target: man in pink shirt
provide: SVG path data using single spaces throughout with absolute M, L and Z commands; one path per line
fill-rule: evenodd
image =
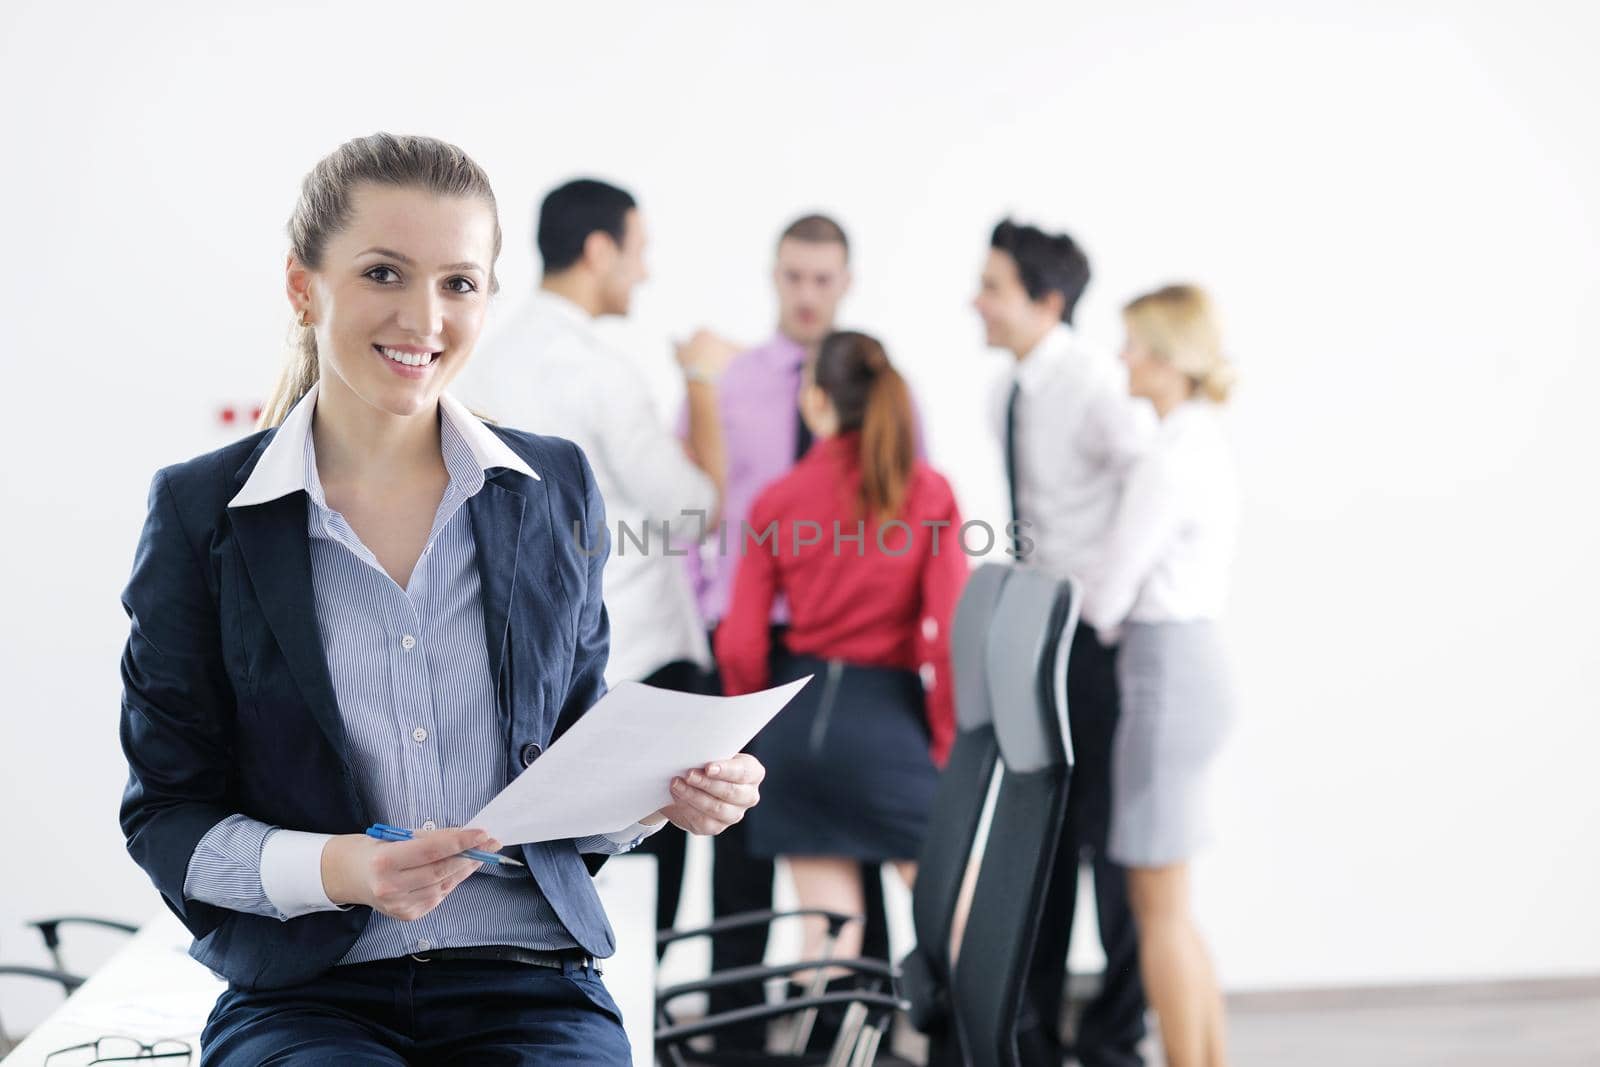
M 727 609 L 740 553 L 742 527 L 759 492 L 786 472 L 810 446 L 810 437 L 799 417 L 797 402 L 804 364 L 835 326 L 837 311 L 851 284 L 848 239 L 841 225 L 826 216 L 812 213 L 796 220 L 784 230 L 778 242 L 773 277 L 779 311 L 777 332 L 770 340 L 737 356 L 716 382 L 728 463 L 721 517 L 727 532 L 725 539 L 713 532 L 688 564 L 702 618 L 712 632 Z M 713 913 L 718 917 L 772 907 L 773 862 L 748 856 L 741 823 L 715 840 L 713 871 Z M 874 865 L 864 865 L 867 921 L 863 950 L 866 957 L 887 958 L 887 931 L 883 916 L 881 871 Z M 766 930 L 759 927 L 748 934 L 717 938 L 713 950 L 713 970 L 761 963 L 766 947 Z M 732 1010 L 760 999 L 742 989 L 713 991 L 711 1012 Z M 765 1028 L 758 1025 L 719 1042 L 721 1048 L 760 1048 Z M 779 601 L 771 619 L 777 631 L 787 622 L 787 607 Z
M 792 222 L 779 239 L 773 277 L 779 308 L 778 330 L 771 339 L 738 355 L 717 382 L 729 464 L 721 514 L 727 530 L 727 553 L 722 553 L 717 536 L 711 537 L 702 552 L 689 562 L 702 618 L 712 630 L 727 609 L 739 556 L 740 531 L 759 492 L 789 469 L 811 443 L 798 414 L 797 401 L 804 363 L 834 327 L 837 310 L 851 283 L 847 236 L 837 222 L 823 215 L 809 215 Z M 786 621 L 786 609 L 779 607 L 774 622 Z

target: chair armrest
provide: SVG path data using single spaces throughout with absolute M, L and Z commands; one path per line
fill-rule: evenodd
M 699 1036 L 712 1034 L 729 1027 L 746 1023 L 764 1021 L 802 1011 L 833 1006 L 847 1006 L 858 1003 L 890 1013 L 903 1012 L 909 1005 L 893 995 L 856 990 L 828 993 L 820 996 L 797 998 L 780 1003 L 752 1006 L 708 1017 L 692 1022 L 656 1029 L 655 1041 L 658 1048 L 677 1044 Z
M 19 965 L 0 965 L 0 977 L 26 977 L 52 981 L 62 986 L 64 992 L 70 994 L 84 984 L 85 978 L 68 972 L 43 968 Z
M 883 978 L 893 982 L 900 976 L 898 968 L 884 961 L 868 959 L 821 959 L 774 965 L 753 965 L 716 972 L 705 978 L 657 990 L 657 1003 L 662 1004 L 681 996 L 727 986 L 766 981 L 778 977 L 785 977 L 804 970 L 829 967 L 838 967 L 858 973 Z
M 836 937 L 843 927 L 851 923 L 863 921 L 861 916 L 853 916 L 822 909 L 796 909 L 791 911 L 760 911 L 744 913 L 719 920 L 705 926 L 682 930 L 663 930 L 656 934 L 656 945 L 660 947 L 682 940 L 697 937 L 713 937 L 729 931 L 770 924 L 781 919 L 809 916 L 827 917 L 830 937 Z
M 138 928 L 133 925 L 120 921 L 96 917 L 82 916 L 62 916 L 28 922 L 24 925 L 33 926 L 42 937 L 47 948 L 53 951 L 59 947 L 59 927 L 66 925 L 78 925 L 93 926 L 115 930 L 130 934 L 136 933 Z

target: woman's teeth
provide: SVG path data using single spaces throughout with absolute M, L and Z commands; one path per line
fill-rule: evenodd
M 438 353 L 408 353 L 381 346 L 375 346 L 386 358 L 408 366 L 422 366 L 431 362 Z

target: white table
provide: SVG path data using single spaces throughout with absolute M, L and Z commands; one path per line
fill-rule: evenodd
M 595 877 L 595 884 L 616 935 L 616 953 L 602 963 L 605 983 L 623 1013 L 625 1029 L 632 1048 L 634 1067 L 651 1067 L 654 1063 L 654 1009 L 657 959 L 655 950 L 656 858 L 649 854 L 612 857 Z
M 1 1063 L 5 1067 L 39 1067 L 49 1052 L 111 1034 L 129 1035 L 147 1042 L 173 1037 L 188 1041 L 198 1052 L 200 1031 L 224 984 L 186 953 L 191 939 L 177 919 L 165 910 L 156 916 Z M 653 1007 L 656 961 L 654 943 L 655 857 L 642 855 L 613 858 L 594 879 L 617 936 L 617 953 L 603 964 L 605 982 L 623 1013 L 636 1067 L 653 1065 Z

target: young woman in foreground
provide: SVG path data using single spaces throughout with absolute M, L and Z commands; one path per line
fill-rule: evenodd
M 613 936 L 581 854 L 624 852 L 666 819 L 697 833 L 718 833 L 755 803 L 762 769 L 751 756 L 735 756 L 672 781 L 675 803 L 611 834 L 508 849 L 524 866 L 479 865 L 459 853 L 502 846 L 464 823 L 602 695 L 609 634 L 599 581 L 606 554 L 587 555 L 570 531 L 603 529 L 603 506 L 584 455 L 568 441 L 486 426 L 443 391 L 470 357 L 483 323 L 501 239 L 493 193 L 481 169 L 458 149 L 433 139 L 378 134 L 344 144 L 309 173 L 290 224 L 287 293 L 301 331 L 298 347 L 263 420 L 272 429 L 158 473 L 125 602 L 133 626 L 123 660 L 122 738 L 131 771 L 120 814 L 130 851 L 195 937 L 191 954 L 229 980 L 202 1035 L 205 1064 L 630 1063 L 628 1043 L 594 961 L 613 952 Z M 412 841 L 380 843 L 361 832 L 378 821 L 417 830 Z

